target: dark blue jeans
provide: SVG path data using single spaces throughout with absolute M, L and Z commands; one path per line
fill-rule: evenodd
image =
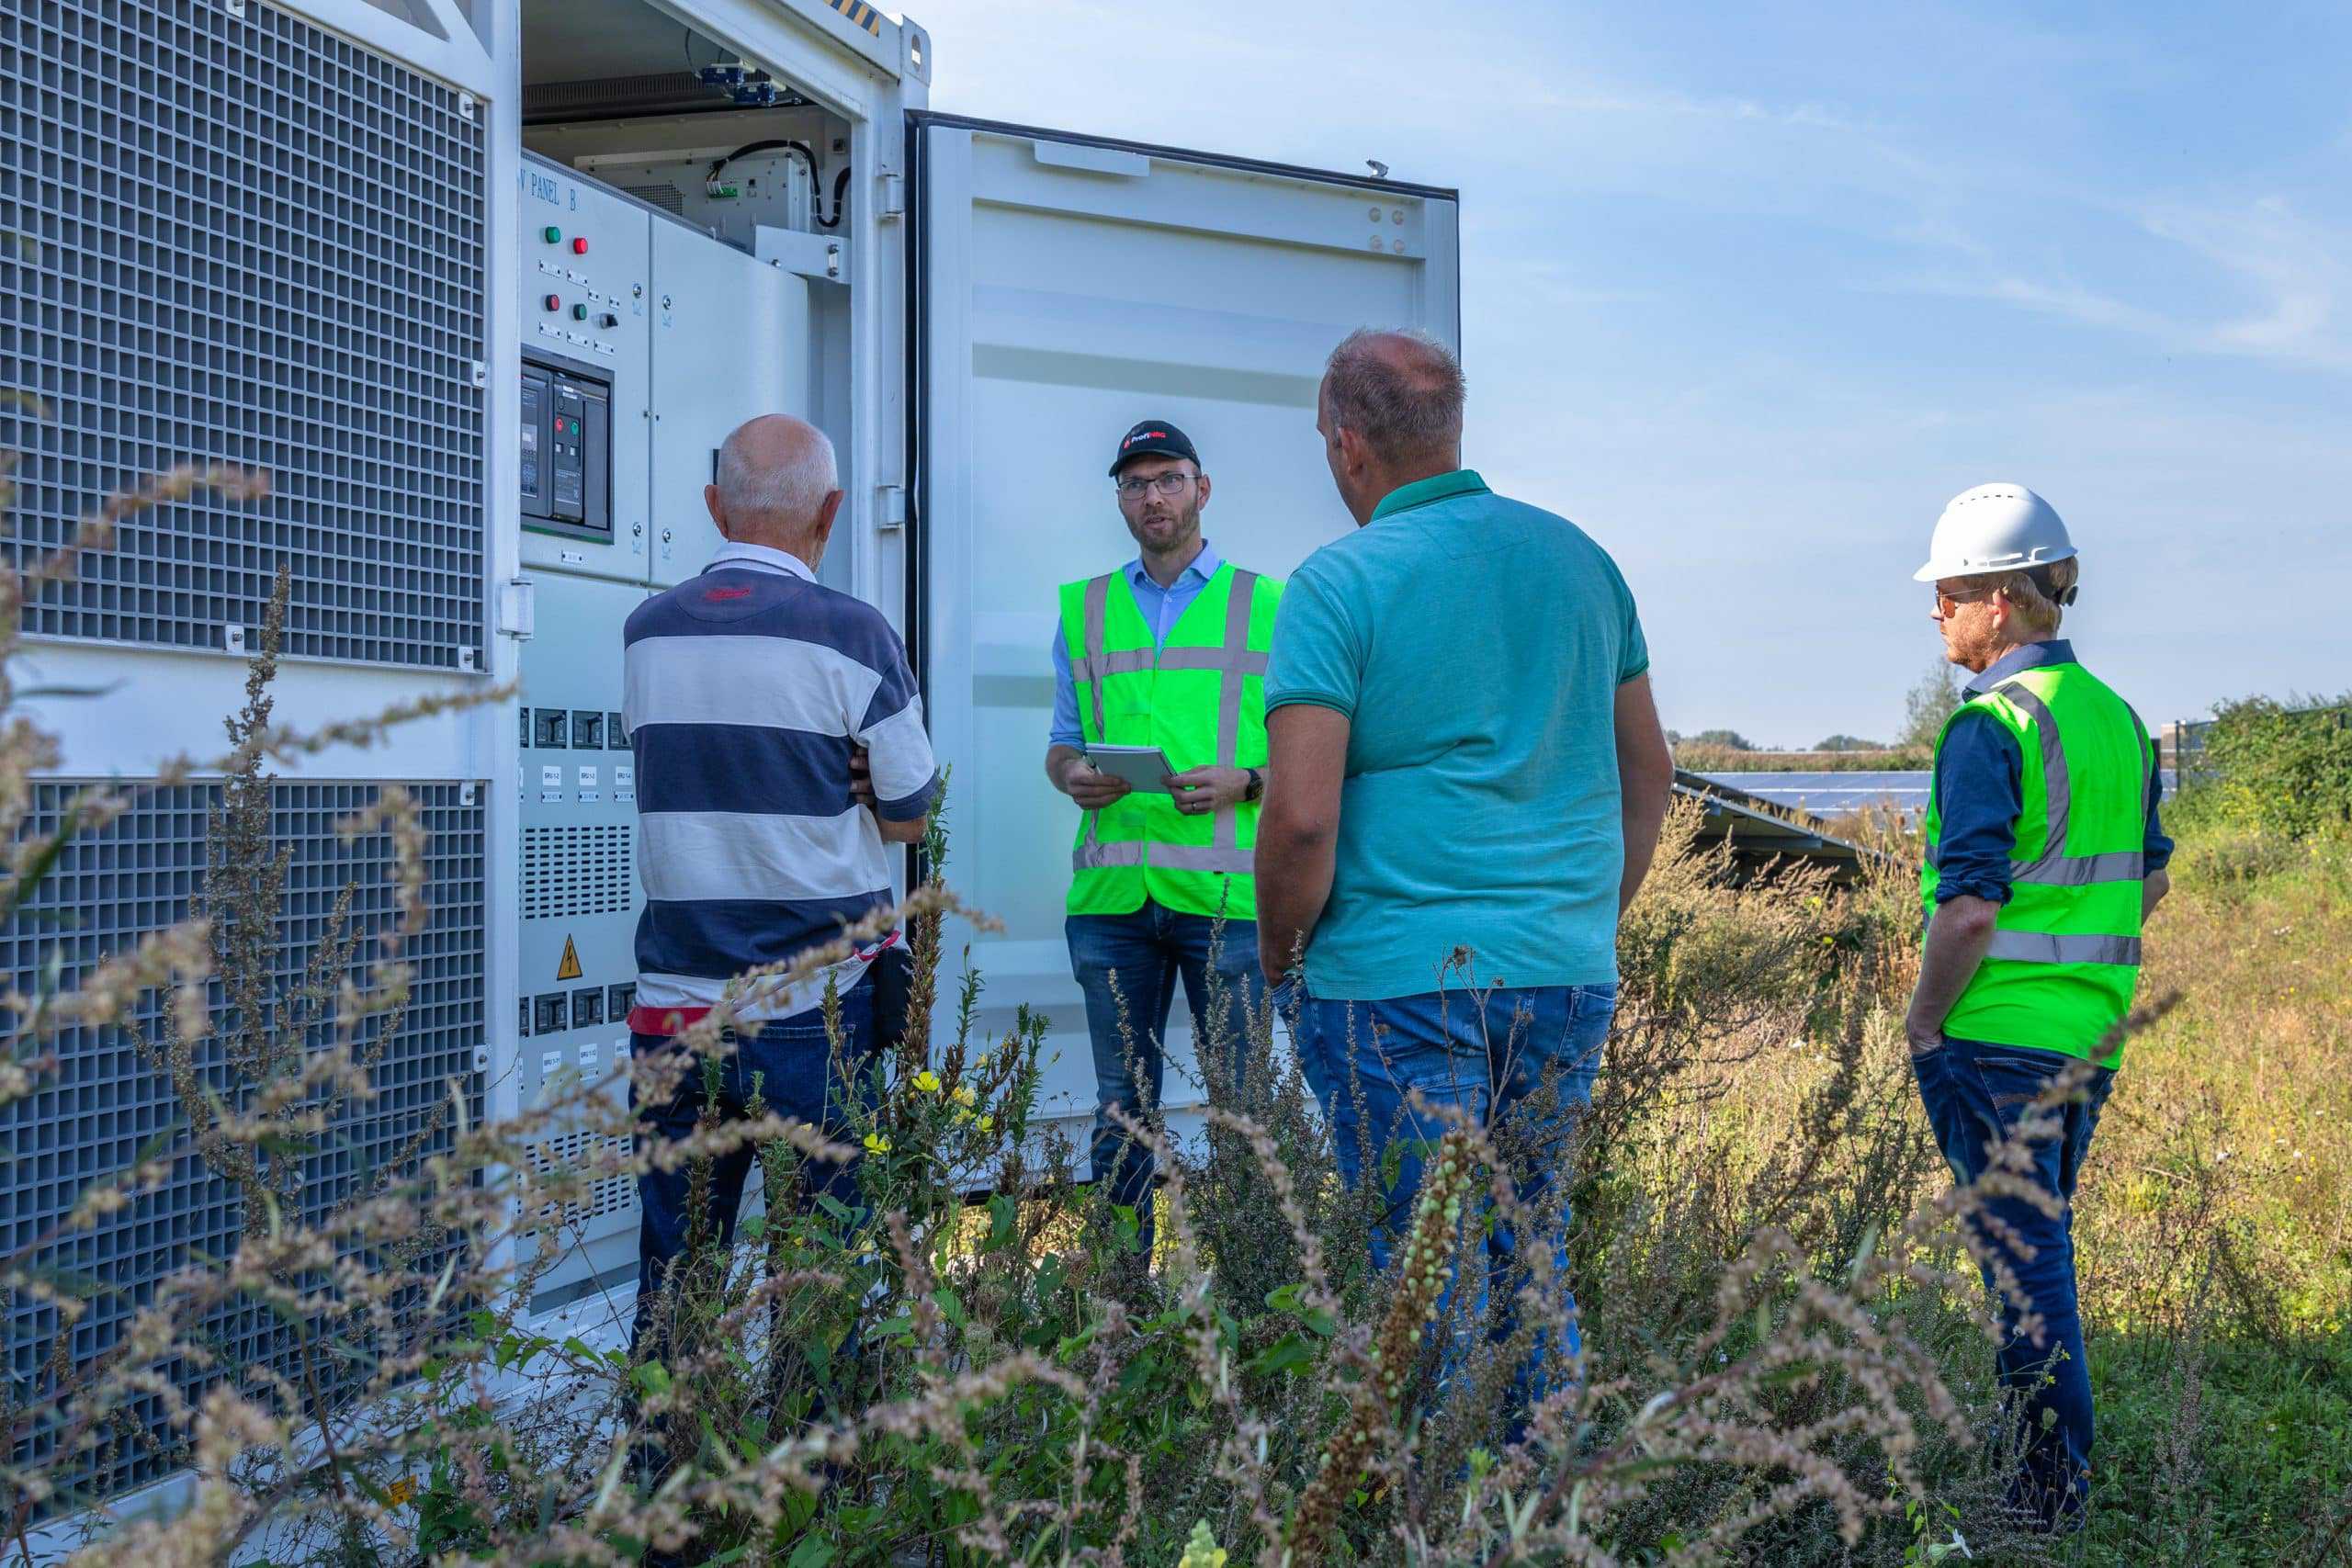
M 738 1034 L 722 1066 L 718 1107 L 729 1117 L 742 1117 L 755 1089 L 770 1111 L 804 1122 L 839 1139 L 846 1130 L 853 1097 L 869 1089 L 875 1026 L 871 989 L 863 984 L 841 998 L 842 1048 L 837 1059 L 820 1010 L 811 1010 Z M 633 1354 L 650 1333 L 667 1330 L 655 1317 L 669 1270 L 683 1251 L 695 1217 L 689 1212 L 690 1168 L 648 1171 L 638 1179 L 640 1213 L 639 1277 L 632 1338 Z M 691 1067 L 670 1103 L 656 1107 L 638 1105 L 632 1093 L 640 1150 L 649 1136 L 673 1142 L 691 1134 L 701 1117 L 706 1099 L 702 1072 Z M 731 1244 L 753 1150 L 741 1146 L 715 1163 L 710 1185 L 711 1222 L 719 1245 Z M 854 1205 L 857 1200 L 856 1165 L 802 1161 L 798 1197 L 804 1210 L 822 1192 Z M 632 1054 L 638 1055 L 675 1048 L 668 1036 L 632 1033 Z
M 1220 931 L 1212 917 L 1173 911 L 1148 900 L 1131 915 L 1069 915 L 1065 927 L 1073 971 L 1083 994 L 1097 1081 L 1097 1106 L 1090 1148 L 1091 1175 L 1097 1183 L 1108 1183 L 1114 1203 L 1134 1207 L 1140 1227 L 1142 1250 L 1148 1258 L 1153 1237 L 1151 1212 L 1152 1155 L 1111 1120 L 1114 1106 L 1133 1117 L 1143 1103 L 1160 1105 L 1164 1082 L 1164 1036 L 1180 978 L 1193 1018 L 1196 1051 L 1204 1049 L 1214 1032 L 1228 1054 L 1227 1077 L 1237 1077 L 1246 1057 L 1247 1025 L 1243 1010 L 1262 1008 L 1266 986 L 1257 961 L 1256 922 L 1227 919 Z M 1222 1016 L 1210 1019 L 1211 976 L 1215 975 Z
M 2075 1100 L 2058 1107 L 2048 1134 L 2032 1142 L 2030 1179 L 2063 1206 L 2054 1217 L 2018 1197 L 2001 1198 L 1987 1204 L 1990 1216 L 2007 1228 L 2030 1257 L 1972 1223 L 1977 1244 L 2006 1261 L 2041 1322 L 2039 1337 L 2023 1330 L 2019 1310 L 2004 1297 L 1999 1303 L 2003 1337 L 1997 1359 L 2009 1419 L 2022 1446 L 2020 1468 L 2010 1488 L 2010 1501 L 2053 1528 L 2078 1522 L 2091 1483 L 2094 1412 L 2078 1302 L 2072 1235 L 2072 1198 L 2114 1074 L 2096 1067 Z M 1958 1183 L 1973 1182 L 1985 1170 L 1992 1149 L 2007 1138 L 2050 1080 L 2074 1061 L 2056 1052 L 1948 1039 L 1942 1046 L 1911 1058 L 1928 1121 Z
M 1611 984 L 1443 992 L 1368 1002 L 1323 999 L 1293 984 L 1277 996 L 1276 1007 L 1293 1021 L 1292 1032 L 1302 1067 L 1328 1118 L 1343 1179 L 1355 1185 L 1395 1170 L 1371 1243 L 1374 1267 L 1385 1272 L 1408 1225 L 1425 1163 L 1422 1152 L 1443 1135 L 1444 1122 L 1415 1114 L 1408 1097 L 1417 1088 L 1430 1105 L 1456 1107 L 1486 1125 L 1535 1113 L 1529 1100 L 1549 1079 L 1557 1091 L 1542 1124 L 1527 1127 L 1533 1149 L 1526 1169 L 1511 1173 L 1519 1194 L 1532 1206 L 1545 1201 L 1580 1112 L 1588 1107 L 1616 1006 L 1617 986 Z M 1566 1310 L 1565 1344 L 1555 1347 L 1539 1338 L 1514 1379 L 1511 1398 L 1515 1414 L 1548 1393 L 1547 1360 L 1564 1353 L 1572 1367 L 1582 1348 L 1566 1277 L 1566 1213 L 1563 1203 L 1556 1232 L 1538 1242 L 1554 1249 L 1554 1279 Z M 1521 1244 L 1510 1226 L 1498 1223 L 1487 1235 L 1489 1276 L 1505 1280 Z M 1486 1317 L 1490 1338 L 1498 1343 L 1516 1332 L 1515 1285 L 1498 1303 L 1476 1303 L 1473 1318 Z

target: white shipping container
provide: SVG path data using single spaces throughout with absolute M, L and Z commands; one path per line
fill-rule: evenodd
M 38 310 L 82 287 L 17 274 L 28 387 L 71 389 L 85 363 L 166 389 L 209 367 L 218 384 L 140 446 L 69 396 L 44 431 L 15 412 L 1 437 L 28 450 L 28 502 L 79 511 L 143 464 L 245 461 L 285 477 L 261 525 L 227 507 L 158 514 L 155 584 L 243 572 L 192 610 L 137 617 L 139 582 L 30 626 L 37 681 L 109 694 L 28 704 L 63 736 L 75 776 L 150 777 L 163 757 L 211 751 L 243 681 L 242 615 L 281 555 L 296 560 L 302 641 L 279 681 L 279 717 L 310 725 L 414 694 L 521 681 L 518 700 L 402 728 L 389 746 L 308 761 L 301 779 L 439 786 L 472 863 L 450 873 L 470 920 L 447 953 L 453 995 L 419 1061 L 467 1067 L 487 1114 L 526 1104 L 546 1074 L 626 1050 L 635 787 L 617 719 L 620 621 L 644 595 L 700 570 L 715 541 L 700 498 L 717 445 L 738 421 L 777 408 L 813 419 L 834 437 L 848 493 L 823 578 L 884 609 L 914 652 L 940 759 L 954 769 L 952 881 L 1004 929 L 969 938 L 993 1028 L 1025 1003 L 1053 1021 L 1048 1111 L 1082 1134 L 1094 1080 L 1061 927 L 1076 808 L 1043 780 L 1057 584 L 1109 570 L 1133 554 L 1103 473 L 1114 441 L 1138 417 L 1171 418 L 1193 436 L 1217 485 L 1204 529 L 1228 558 L 1278 577 L 1347 527 L 1312 426 L 1322 357 L 1354 326 L 1411 324 L 1458 338 L 1457 206 L 1452 191 L 931 112 L 932 45 L 923 29 L 853 0 L 62 0 L 7 17 L 13 62 L 67 61 L 61 114 L 7 151 L 62 268 L 175 176 L 151 145 L 114 175 L 72 139 L 127 107 L 133 86 L 84 51 L 104 26 L 167 39 L 218 92 L 183 111 L 238 129 L 211 173 L 226 204 L 155 209 L 191 265 L 142 256 L 108 309 L 155 315 L 156 333 L 130 344 L 96 314 Z M 582 1249 L 539 1304 L 623 1301 L 634 1273 L 634 1194 L 615 1190 L 582 1219 Z M 311 51 L 315 113 L 271 113 L 288 49 Z M 1193 1104 L 1179 1006 L 1168 1103 Z

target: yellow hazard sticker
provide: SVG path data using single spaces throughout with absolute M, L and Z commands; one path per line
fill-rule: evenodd
M 574 940 L 568 934 L 560 964 L 555 978 L 559 981 L 575 980 L 582 977 L 583 972 L 576 949 Z

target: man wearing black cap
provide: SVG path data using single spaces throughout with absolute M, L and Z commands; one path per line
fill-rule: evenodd
M 1109 1184 L 1114 1202 L 1134 1209 L 1142 1255 L 1149 1257 L 1151 1157 L 1110 1115 L 1159 1105 L 1163 1081 L 1162 1039 L 1180 977 L 1194 1019 L 1196 1050 L 1219 1100 L 1238 1074 L 1245 1006 L 1262 1006 L 1265 981 L 1258 966 L 1253 855 L 1267 761 L 1262 686 L 1281 584 L 1223 560 L 1201 534 L 1200 519 L 1213 489 L 1189 437 L 1166 420 L 1144 420 L 1126 433 L 1109 468 L 1120 513 L 1140 553 L 1116 571 L 1063 585 L 1052 656 L 1057 688 L 1046 769 L 1052 784 L 1085 809 L 1076 833 L 1066 931 L 1075 975 L 1083 990 L 1098 1080 L 1098 1107 L 1090 1154 L 1093 1179 Z M 1165 790 L 1141 789 L 1088 761 L 1090 748 L 1158 747 L 1174 771 Z

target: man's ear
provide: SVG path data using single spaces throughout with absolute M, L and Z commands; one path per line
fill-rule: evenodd
M 1360 471 L 1367 466 L 1368 452 L 1362 435 L 1351 427 L 1338 425 L 1335 430 L 1343 465 L 1349 472 Z
M 720 536 L 732 542 L 721 500 L 721 493 L 717 484 L 706 484 L 704 495 L 707 511 Z
M 838 489 L 829 492 L 821 503 L 812 526 L 811 537 L 813 542 L 821 547 L 829 538 L 846 492 Z
M 1209 477 L 1204 471 L 1197 475 L 1196 508 L 1204 508 L 1208 502 L 1212 492 L 1212 484 Z

